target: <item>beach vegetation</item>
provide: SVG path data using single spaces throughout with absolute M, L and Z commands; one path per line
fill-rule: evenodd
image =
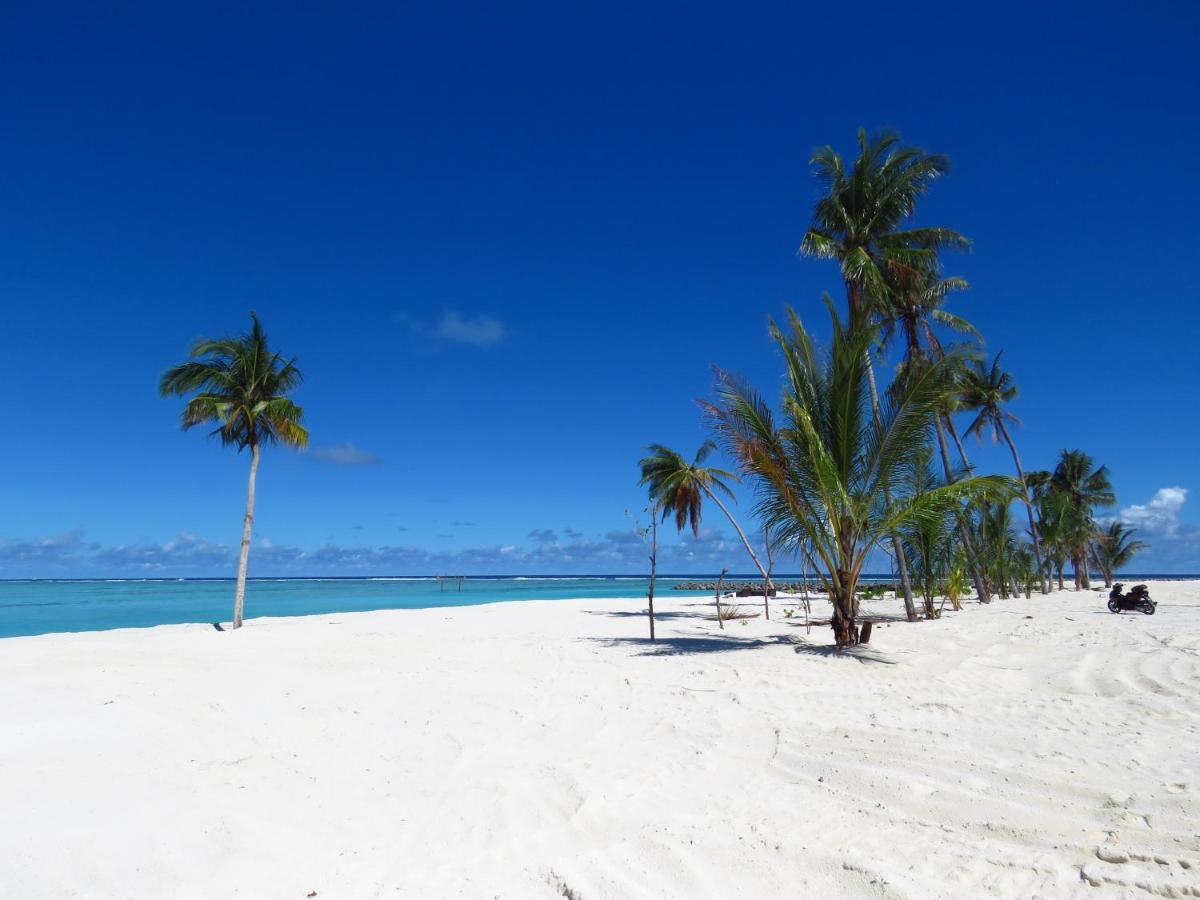
M 1094 532 L 1090 550 L 1096 566 L 1103 578 L 1105 587 L 1110 589 L 1117 573 L 1128 565 L 1136 554 L 1149 546 L 1146 542 L 1133 538 L 1136 530 L 1119 521 L 1113 521 L 1104 528 Z
M 973 324 L 946 306 L 969 286 L 963 278 L 943 275 L 943 252 L 969 250 L 970 240 L 951 228 L 916 223 L 917 204 L 950 168 L 947 157 L 903 144 L 896 131 L 870 135 L 860 128 L 856 155 L 845 159 L 831 147 L 819 148 L 810 159 L 821 188 L 798 252 L 803 256 L 837 261 L 845 294 L 845 319 L 826 295 L 833 335 L 822 352 L 792 309 L 782 325 L 769 319 L 768 332 L 784 362 L 783 394 L 774 403 L 739 376 L 717 368 L 714 397 L 700 403 L 706 420 L 736 473 L 705 467 L 713 442 L 706 443 L 692 462 L 658 444 L 642 462 L 642 481 L 663 513 L 697 531 L 703 500 L 714 499 L 734 524 L 769 593 L 776 549 L 802 563 L 805 612 L 808 572 L 813 570 L 829 598 L 835 643 L 842 648 L 859 642 L 858 603 L 885 594 L 888 588 L 859 584 L 867 556 L 881 550 L 890 555 L 907 618 L 917 620 L 914 593 L 920 594 L 925 619 L 937 618 L 947 602 L 959 610 L 971 584 L 980 603 L 1063 588 L 1064 567 L 1073 565 L 1077 589 L 1089 586 L 1089 562 L 1111 583 L 1114 572 L 1144 546 L 1120 522 L 1100 529 L 1095 510 L 1115 503 L 1107 471 L 1080 450 L 1063 451 L 1052 471 L 1026 471 L 1012 431 L 1021 422 L 1009 408 L 1019 395 L 1015 377 L 1001 366 L 1002 352 L 983 357 L 983 337 Z M 765 538 L 767 565 L 763 566 L 726 504 L 739 477 L 756 493 L 755 513 Z M 967 454 L 964 435 L 1005 445 L 1016 477 L 978 473 Z M 890 379 L 876 373 L 877 360 L 896 359 Z M 1024 512 L 1020 526 L 1013 521 L 1015 504 Z M 956 420 L 967 417 L 962 434 Z
M 1018 388 L 1011 374 L 1000 368 L 1001 353 L 997 353 L 989 366 L 980 360 L 974 360 L 960 371 L 958 387 L 961 406 L 964 410 L 974 412 L 975 416 L 967 428 L 967 435 L 973 434 L 981 441 L 986 431 L 990 432 L 993 442 L 1003 439 L 1011 453 L 1020 489 L 1020 500 L 1026 509 L 1032 545 L 1032 552 L 1038 572 L 1043 571 L 1042 556 L 1032 500 L 1019 454 L 1008 427 L 1009 423 L 1019 426 L 1020 420 L 1005 407 L 1018 395 Z M 1049 591 L 1048 579 L 1043 576 L 1040 580 L 1043 594 Z
M 690 525 L 693 535 L 698 535 L 704 499 L 710 500 L 720 509 L 735 530 L 752 561 L 762 575 L 764 586 L 764 603 L 773 587 L 768 569 L 764 566 L 738 521 L 721 497 L 735 502 L 736 498 L 730 486 L 737 478 L 736 474 L 719 468 L 703 466 L 717 445 L 710 440 L 701 445 L 690 463 L 678 452 L 660 444 L 652 444 L 645 449 L 651 454 L 640 461 L 641 478 L 639 484 L 647 487 L 651 500 L 659 507 L 663 520 L 672 515 L 677 529 L 681 532 Z
M 757 616 L 759 614 L 745 610 L 739 605 L 723 605 L 717 610 L 717 619 L 722 622 L 737 621 L 744 621 Z
M 936 601 L 939 589 L 946 576 L 957 545 L 956 536 L 957 522 L 954 508 L 947 507 L 941 515 L 931 514 L 909 520 L 900 531 L 903 550 L 906 556 L 914 586 L 920 591 L 925 617 L 936 618 L 941 614 Z M 934 473 L 932 466 L 932 447 L 927 444 L 918 449 L 908 473 L 907 491 L 914 496 L 918 496 L 945 483 Z
M 1096 464 L 1092 457 L 1079 449 L 1069 450 L 1065 449 L 1060 452 L 1059 460 L 1053 471 L 1039 471 L 1030 476 L 1037 488 L 1062 504 L 1061 538 L 1065 543 L 1074 571 L 1076 590 L 1090 588 L 1089 567 L 1090 548 L 1097 532 L 1095 508 L 1112 506 L 1116 502 L 1107 468 Z
M 785 374 L 783 393 L 777 410 L 745 380 L 718 369 L 715 400 L 703 404 L 707 418 L 742 474 L 752 481 L 759 497 L 757 511 L 779 545 L 795 549 L 803 543 L 811 552 L 833 604 L 832 625 L 836 646 L 847 647 L 859 642 L 857 584 L 869 554 L 880 541 L 925 518 L 942 517 L 965 500 L 1008 491 L 1010 480 L 999 476 L 973 476 L 917 494 L 907 491 L 910 472 L 920 458 L 946 385 L 946 363 L 936 360 L 907 377 L 894 379 L 878 416 L 873 415 L 867 382 L 868 351 L 876 333 L 870 325 L 844 323 L 827 300 L 833 335 L 827 354 L 820 354 L 798 316 L 790 310 L 786 327 L 770 322 L 770 332 L 784 360 Z
M 822 191 L 815 204 L 809 226 L 798 249 L 805 256 L 838 261 L 846 294 L 849 329 L 854 330 L 891 317 L 906 286 L 934 283 L 927 275 L 936 271 L 941 250 L 969 250 L 970 240 L 951 228 L 913 225 L 917 203 L 951 167 L 948 157 L 903 144 L 899 133 L 888 129 L 872 135 L 860 128 L 857 135 L 858 153 L 850 164 L 830 145 L 817 149 L 810 160 Z M 909 621 L 917 619 L 908 568 L 899 535 L 891 534 L 889 538 Z M 879 402 L 872 365 L 868 357 L 866 371 L 876 419 L 879 415 Z M 958 286 L 955 282 L 945 282 L 942 293 Z
M 970 591 L 970 583 L 964 551 L 960 544 L 954 554 L 948 567 L 943 587 L 944 598 L 939 610 L 940 615 L 946 601 L 950 602 L 953 610 L 959 611 L 963 608 L 961 600 Z

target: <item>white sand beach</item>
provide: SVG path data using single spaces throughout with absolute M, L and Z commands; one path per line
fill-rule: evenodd
M 668 595 L 659 599 L 659 642 L 645 641 L 644 601 L 564 601 L 253 620 L 235 634 L 197 625 L 12 639 L 0 642 L 0 798 L 0 896 L 8 898 L 571 898 L 1200 896 L 1200 582 L 1152 583 L 1158 615 L 1108 614 L 1101 592 L 1066 592 L 968 607 L 934 622 L 876 627 L 871 645 L 833 654 L 829 628 L 806 629 L 780 616 L 718 631 L 708 606 Z

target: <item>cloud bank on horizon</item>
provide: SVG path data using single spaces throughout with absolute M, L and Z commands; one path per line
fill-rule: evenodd
M 251 555 L 251 575 L 271 576 L 337 574 L 353 575 L 506 574 L 640 574 L 647 569 L 648 542 L 637 530 L 611 531 L 598 538 L 546 539 L 549 529 L 541 529 L 531 546 L 505 545 L 476 547 L 453 552 L 433 551 L 410 545 L 347 546 L 328 543 L 313 549 L 275 543 L 268 538 L 256 538 Z M 237 563 L 237 544 L 211 541 L 187 532 L 167 541 L 108 546 L 89 540 L 79 531 L 37 540 L 0 542 L 0 577 L 83 577 L 111 575 L 126 577 L 231 576 Z M 745 550 L 720 532 L 702 530 L 700 534 L 660 540 L 659 571 L 710 572 L 728 565 L 737 572 Z M 751 570 L 748 559 L 741 568 Z
M 532 529 L 526 536 L 527 545 L 506 544 L 437 552 L 409 544 L 357 545 L 324 544 L 313 549 L 277 543 L 265 537 L 256 538 L 251 556 L 251 575 L 271 576 L 339 574 L 354 575 L 511 574 L 641 574 L 647 570 L 648 542 L 636 529 L 612 530 L 591 539 L 572 527 Z M 237 544 L 213 541 L 186 532 L 166 541 L 107 546 L 87 539 L 81 530 L 37 539 L 0 541 L 0 578 L 121 576 L 126 577 L 224 576 L 233 574 L 237 558 Z M 1138 538 L 1148 542 L 1151 548 L 1139 555 L 1131 569 L 1136 572 L 1200 573 L 1200 527 L 1180 518 L 1190 490 L 1180 486 L 1160 488 L 1146 503 L 1127 505 L 1107 521 L 1118 520 L 1138 529 Z M 703 528 L 698 536 L 660 530 L 659 571 L 679 573 L 712 573 L 728 566 L 733 572 L 751 573 L 752 567 L 741 544 L 719 531 Z M 794 561 L 783 557 L 776 571 L 793 573 L 800 568 Z M 885 573 L 888 558 L 879 554 L 871 570 Z M 462 528 L 472 525 L 466 521 L 454 523 Z

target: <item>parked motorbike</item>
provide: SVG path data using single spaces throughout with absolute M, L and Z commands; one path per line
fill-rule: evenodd
M 1151 598 L 1146 585 L 1142 584 L 1135 585 L 1128 594 L 1122 593 L 1122 583 L 1115 583 L 1109 595 L 1108 608 L 1111 612 L 1116 613 L 1123 611 L 1139 611 L 1147 615 L 1153 615 L 1156 611 L 1156 604 Z

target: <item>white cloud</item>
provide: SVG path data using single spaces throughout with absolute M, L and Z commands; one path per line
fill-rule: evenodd
M 347 441 L 340 444 L 315 448 L 310 451 L 314 458 L 339 465 L 354 466 L 364 466 L 375 465 L 380 462 L 379 457 L 374 454 L 364 450 Z
M 1160 488 L 1147 503 L 1128 506 L 1122 509 L 1117 518 L 1127 524 L 1138 528 L 1147 533 L 1173 537 L 1179 534 L 1181 527 L 1180 512 L 1187 498 L 1188 489 L 1178 486 Z
M 468 344 L 480 348 L 487 348 L 499 343 L 507 336 L 507 327 L 500 321 L 490 316 L 480 315 L 465 317 L 455 311 L 447 311 L 433 330 L 435 336 L 444 340 Z

